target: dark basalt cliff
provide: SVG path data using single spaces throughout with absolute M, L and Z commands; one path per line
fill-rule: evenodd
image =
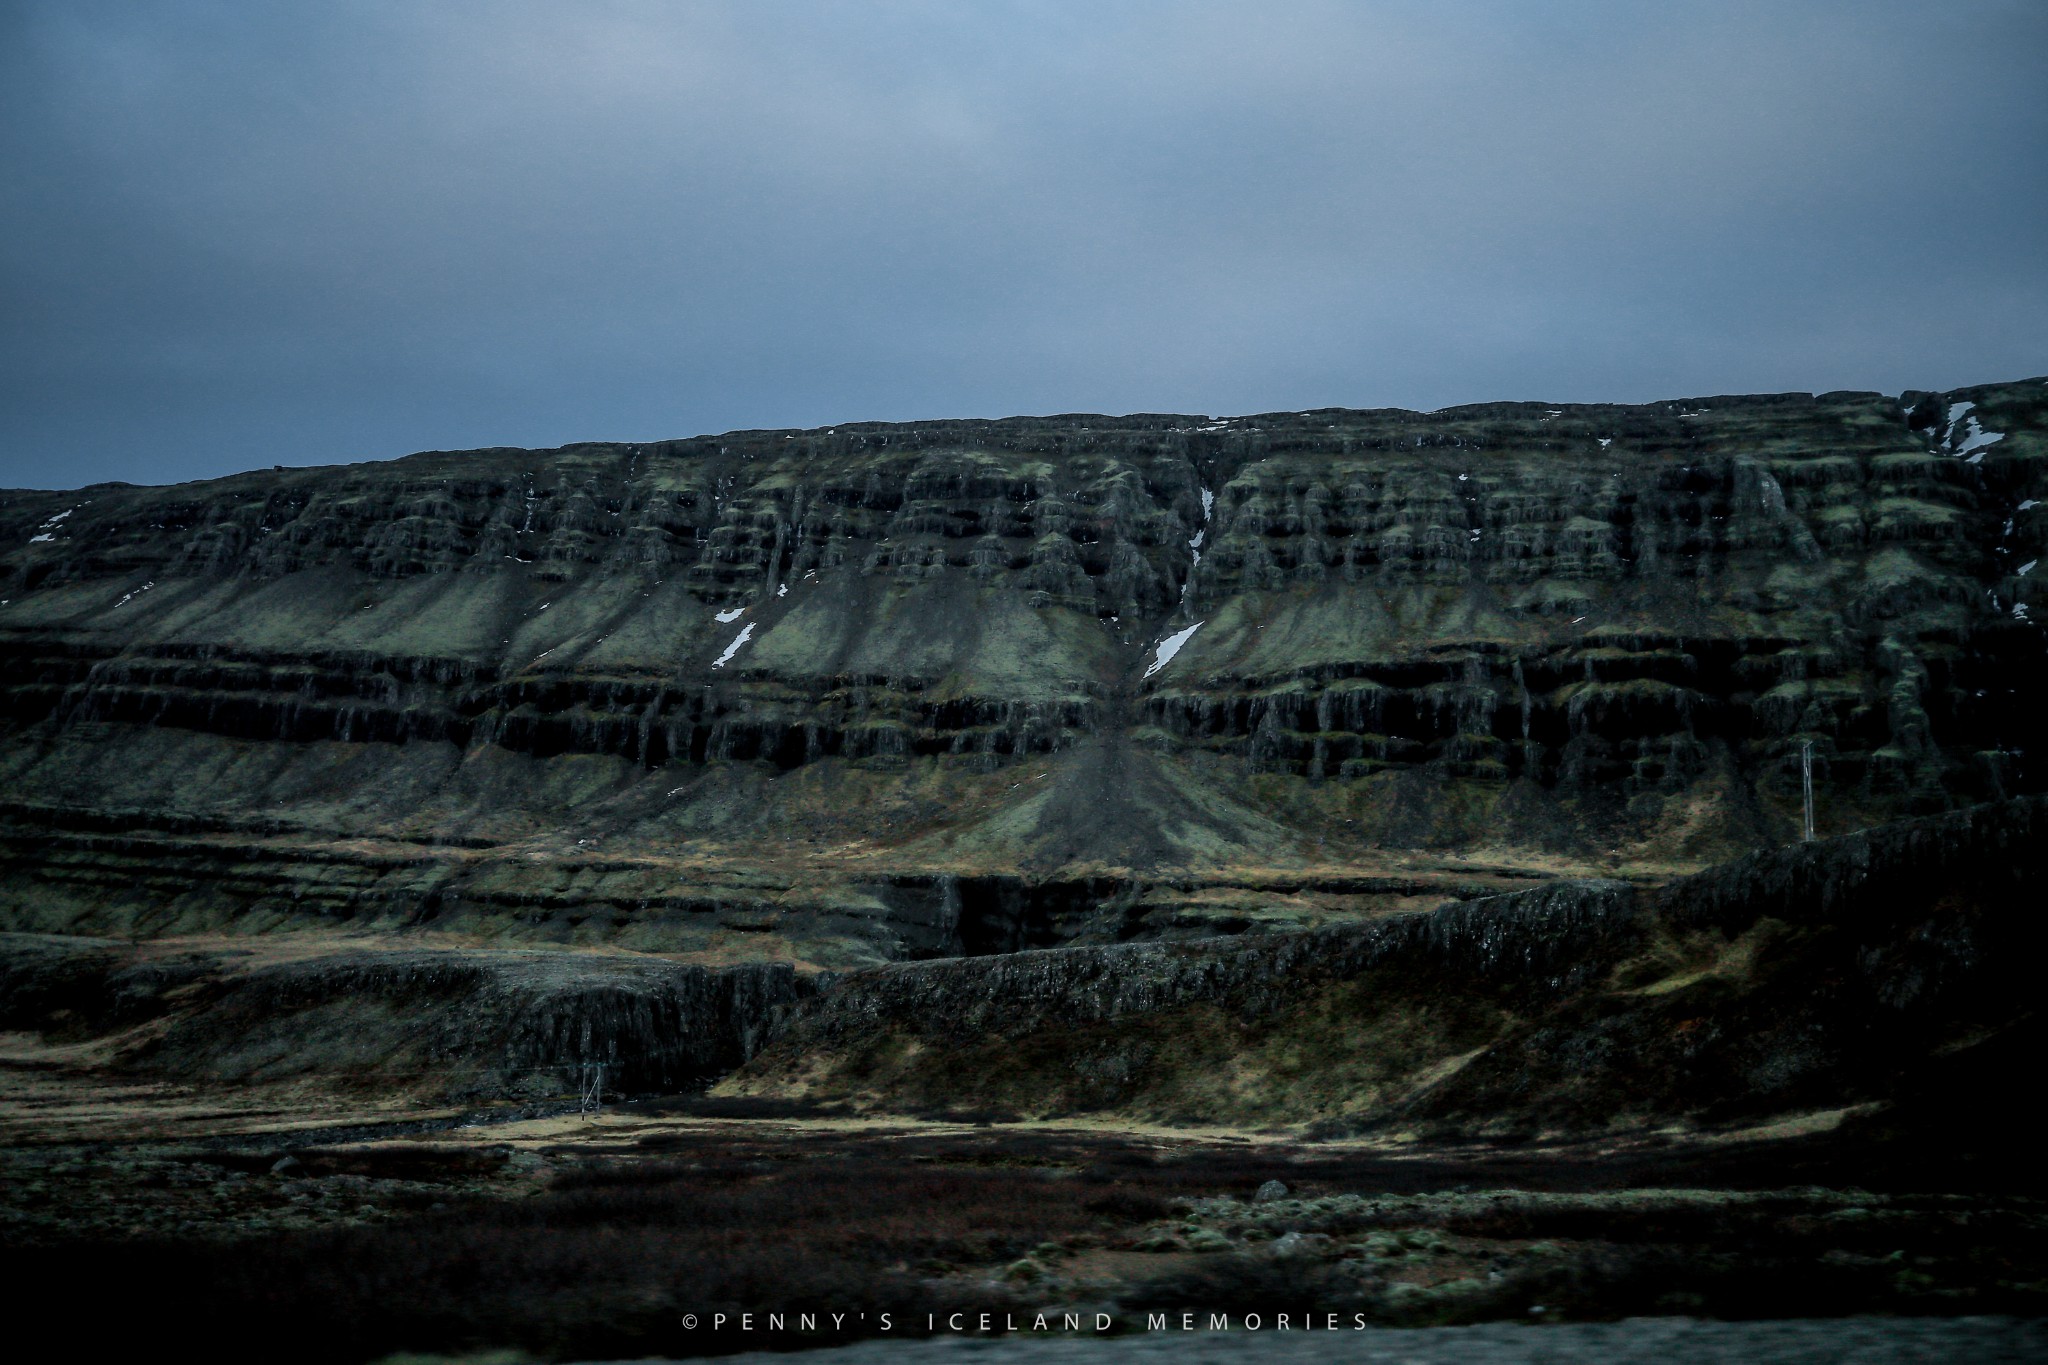
M 1498 893 L 1556 873 L 1660 878 L 1798 835 L 1801 753 L 1809 745 L 1823 835 L 2042 788 L 2040 557 L 2048 514 L 2048 386 L 2033 380 L 1941 394 L 1730 397 L 1642 406 L 1499 404 L 1444 410 L 874 424 L 649 443 L 425 454 L 385 464 L 256 473 L 179 487 L 0 493 L 1 917 L 14 929 L 135 935 L 356 923 L 831 965 L 1323 923 Z

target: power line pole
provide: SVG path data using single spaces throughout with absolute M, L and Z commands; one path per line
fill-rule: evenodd
M 1802 743 L 1802 779 L 1804 812 L 1803 827 L 1803 841 L 1812 841 L 1815 836 L 1814 803 L 1812 777 L 1812 740 Z

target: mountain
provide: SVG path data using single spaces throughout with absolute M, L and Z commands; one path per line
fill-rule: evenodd
M 423 456 L 162 487 L 0 492 L 0 1217 L 8 1279 L 41 1304 L 118 1282 L 134 1323 L 207 1322 L 213 1355 L 357 1360 L 508 1344 L 534 1359 L 677 1357 L 772 1343 L 716 1330 L 754 1314 L 784 1347 L 828 1340 L 784 1312 L 899 1313 L 912 1334 L 999 1310 L 1154 1313 L 1343 1314 L 1349 1324 L 1628 1319 L 1663 1342 L 1671 1320 L 1877 1313 L 1922 1341 L 2041 1316 L 2048 1277 L 2026 1075 L 2048 1039 L 2039 1006 L 2048 815 L 2040 558 L 2048 527 L 2048 382 L 1939 393 L 1774 395 L 1653 404 L 942 422 Z
M 555 944 L 659 954 L 706 966 L 774 960 L 823 969 L 1041 947 L 1315 928 L 1468 901 L 1564 876 L 1656 883 L 1801 836 L 1803 760 L 1821 837 L 2039 791 L 2047 784 L 2038 572 L 2048 521 L 2048 386 L 2038 379 L 1939 393 L 1727 396 L 1638 406 L 1500 403 L 1425 412 L 1328 410 L 1223 419 L 1161 415 L 866 424 L 652 442 L 428 453 L 379 464 L 263 471 L 172 487 L 0 493 L 0 925 L 16 930 L 131 938 L 295 930 L 433 933 L 470 946 Z

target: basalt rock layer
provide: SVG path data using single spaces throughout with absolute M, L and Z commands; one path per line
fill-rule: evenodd
M 2034 380 L 1945 393 L 1740 396 L 1638 406 L 1494 404 L 1444 410 L 1022 419 L 737 433 L 683 441 L 424 454 L 384 464 L 261 472 L 177 487 L 0 493 L 0 921 L 21 930 L 134 935 L 351 924 L 832 965 L 1348 921 L 1494 894 L 1552 874 L 1664 876 L 1798 836 L 1806 770 L 1822 835 L 2042 788 L 2037 558 L 2048 532 L 2048 386 Z

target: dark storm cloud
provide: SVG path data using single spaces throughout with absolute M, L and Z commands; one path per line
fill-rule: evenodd
M 884 3 L 273 5 L 58 1 L 11 5 L 0 20 L 0 451 L 0 485 L 172 480 L 256 465 L 374 458 L 422 448 L 681 435 L 733 427 L 1070 410 L 1236 412 L 1332 404 L 1429 406 L 1499 397 L 1635 400 L 1725 391 L 1952 385 L 2048 370 L 2048 9 L 2037 3 L 1609 4 Z

